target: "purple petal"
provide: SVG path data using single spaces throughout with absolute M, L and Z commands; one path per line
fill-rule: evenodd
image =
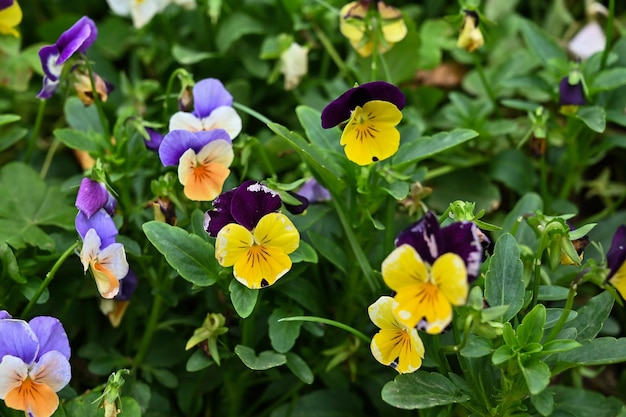
M 471 222 L 464 221 L 452 223 L 448 226 L 441 228 L 441 241 L 443 244 L 440 254 L 452 252 L 460 256 L 466 264 L 468 279 L 471 283 L 478 275 L 482 259 L 483 251 L 478 232 L 477 226 Z
M 44 316 L 39 316 L 32 319 L 29 323 L 30 327 L 36 335 L 39 341 L 39 351 L 36 360 L 37 360 L 43 355 L 48 352 L 57 351 L 64 355 L 68 360 L 70 357 L 70 347 L 68 337 L 60 321 L 54 317 Z
M 323 110 L 321 115 L 322 125 L 323 128 L 331 128 L 349 119 L 353 110 L 358 106 L 362 106 L 367 102 L 374 100 L 389 101 L 401 110 L 405 104 L 405 96 L 399 88 L 392 84 L 381 81 L 375 81 L 358 86 L 347 91 L 335 100 L 328 104 Z
M 118 231 L 110 215 L 102 208 L 89 219 L 83 212 L 79 212 L 75 220 L 75 225 L 79 234 L 83 239 L 88 231 L 93 228 L 101 240 L 101 245 L 100 249 L 103 249 L 111 244 L 116 242 L 115 241 Z
M 85 213 L 88 218 L 89 218 L 96 212 L 105 206 L 109 199 L 109 193 L 104 184 L 89 178 L 83 178 L 79 187 L 76 200 L 75 205 L 79 210 Z
M 559 86 L 560 96 L 560 105 L 586 105 L 586 99 L 584 93 L 583 87 L 581 82 L 573 85 L 569 84 L 569 77 L 564 77 L 561 81 Z
M 36 358 L 39 346 L 37 337 L 26 321 L 13 319 L 0 320 L 0 346 L 0 359 L 6 355 L 11 355 L 20 358 L 27 364 L 32 363 Z
M 231 207 L 232 199 L 235 193 L 236 189 L 233 189 L 223 193 L 214 200 L 213 205 L 214 209 L 206 212 L 204 222 L 204 228 L 211 237 L 216 237 L 220 230 L 226 225 L 232 223 L 236 223 L 231 213 Z
M 145 129 L 149 135 L 149 140 L 144 140 L 146 147 L 150 150 L 157 152 L 163 140 L 163 135 L 154 129 L 150 128 L 145 128 Z
M 120 289 L 118 293 L 114 298 L 114 300 L 119 301 L 126 301 L 130 299 L 134 293 L 136 289 L 138 280 L 136 275 L 130 268 L 128 274 L 124 278 L 120 280 Z
M 610 271 L 607 277 L 607 281 L 616 273 L 626 260 L 626 225 L 620 225 L 616 231 L 613 237 L 611 246 L 607 254 L 607 260 Z
M 285 208 L 292 214 L 297 215 L 302 214 L 308 207 L 310 203 L 307 198 L 299 194 L 289 191 L 287 191 L 290 195 L 298 200 L 301 203 L 297 205 L 287 204 L 289 203 L 284 203 Z
M 164 137 L 159 149 L 159 156 L 164 166 L 174 166 L 179 164 L 180 157 L 189 149 L 193 149 L 197 153 L 207 144 L 215 140 L 227 140 L 230 144 L 232 142 L 226 131 L 222 129 L 213 129 L 215 130 L 191 132 L 186 130 L 174 130 L 170 132 Z
M 5 310 L 0 310 L 0 320 L 9 319 L 13 317 Z
M 15 0 L 0 0 L 0 10 L 2 10 L 7 8 L 13 5 L 14 1 Z
M 408 244 L 415 248 L 424 261 L 432 265 L 437 257 L 444 252 L 441 251 L 442 245 L 439 221 L 432 212 L 427 212 L 422 219 L 400 232 L 395 242 L 396 247 L 400 246 L 403 244 Z
M 253 229 L 261 218 L 267 214 L 278 211 L 282 203 L 279 194 L 257 181 L 250 180 L 241 184 L 236 190 L 233 196 L 231 204 L 231 214 L 237 223 L 245 227 L 249 230 Z
M 43 355 L 28 373 L 41 383 L 49 386 L 53 391 L 57 392 L 67 385 L 71 379 L 71 367 L 68 358 L 58 351 L 50 351 Z
M 43 82 L 43 86 L 39 93 L 35 96 L 40 99 L 47 99 L 51 98 L 58 88 L 59 84 L 59 81 L 53 81 L 48 77 L 44 75 Z
M 331 200 L 331 196 L 330 192 L 313 178 L 307 180 L 298 192 L 299 195 L 307 199 L 311 203 L 322 202 Z
M 48 77 L 50 82 L 54 82 L 58 81 L 62 67 L 63 66 L 58 65 L 57 61 L 60 55 L 60 51 L 56 45 L 49 45 L 41 48 L 38 53 L 42 64 L 42 68 L 44 72 L 44 75 Z
M 60 55 L 56 64 L 61 64 L 68 60 L 74 53 L 79 52 L 84 53 L 93 43 L 97 36 L 97 29 L 95 23 L 90 18 L 83 16 L 70 28 L 61 35 L 55 44 L 60 52 Z
M 209 78 L 200 81 L 193 87 L 194 109 L 193 113 L 196 117 L 201 118 L 209 116 L 213 110 L 221 106 L 232 106 L 233 98 L 231 94 L 227 91 L 221 81 L 213 78 Z

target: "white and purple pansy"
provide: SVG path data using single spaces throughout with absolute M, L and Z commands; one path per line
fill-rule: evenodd
M 67 335 L 60 321 L 53 317 L 42 316 L 36 317 L 29 322 L 12 318 L 6 311 L 1 311 L 0 316 L 0 392 L 0 397 L 9 408 L 20 410 L 33 417 L 49 417 L 58 409 L 59 401 L 56 393 L 68 384 L 71 378 L 70 355 L 70 348 Z
M 241 132 L 242 126 L 242 120 L 232 106 L 233 98 L 220 81 L 212 78 L 208 78 L 200 81 L 193 88 L 193 94 L 194 108 L 193 112 L 186 112 L 180 111 L 176 113 L 171 117 L 168 130 L 173 131 L 179 129 L 195 132 L 196 131 L 207 131 L 217 129 L 224 129 L 232 140 Z
M 90 18 L 83 16 L 70 28 L 61 35 L 55 44 L 46 46 L 40 49 L 39 54 L 44 72 L 43 85 L 42 90 L 38 93 L 37 97 L 43 99 L 48 99 L 54 94 L 60 83 L 60 79 L 64 65 L 75 53 L 86 53 L 87 49 L 92 45 L 97 36 L 97 29 L 95 23 Z
M 201 201 L 210 201 L 214 199 L 221 193 L 223 185 L 230 173 L 229 169 L 234 157 L 231 139 L 227 132 L 222 129 L 192 132 L 180 129 L 171 131 L 164 137 L 159 149 L 159 156 L 164 166 L 178 166 L 178 177 L 180 182 L 184 187 L 184 193 L 190 200 Z

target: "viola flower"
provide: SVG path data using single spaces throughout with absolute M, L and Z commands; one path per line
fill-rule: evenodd
M 108 5 L 115 14 L 122 16 L 131 16 L 135 28 L 139 29 L 149 23 L 156 14 L 164 10 L 169 3 L 169 0 L 107 0 Z
M 393 298 L 386 296 L 382 296 L 373 304 L 369 306 L 368 311 L 371 320 L 380 330 L 372 339 L 370 348 L 373 355 L 381 364 L 393 367 L 400 373 L 410 373 L 420 368 L 424 354 L 424 347 L 416 329 L 408 327 L 399 321 L 394 314 L 394 310 L 398 303 Z
M 117 202 L 113 195 L 108 190 L 105 184 L 88 178 L 83 178 L 79 187 L 75 204 L 75 206 L 89 218 L 102 208 L 110 215 L 113 215 L 117 206 Z
M 120 287 L 120 282 L 128 273 L 129 267 L 127 262 L 123 245 L 120 243 L 111 243 L 107 245 L 103 245 L 101 239 L 94 228 L 88 230 L 83 239 L 83 247 L 80 256 L 85 272 L 89 269 L 94 277 L 99 293 L 103 298 L 110 299 L 114 297 L 119 293 Z
M 173 166 L 178 165 L 178 175 L 179 181 L 184 187 L 184 193 L 190 200 L 201 201 L 210 201 L 214 199 L 221 193 L 223 185 L 230 173 L 229 167 L 233 161 L 234 155 L 230 138 L 227 132 L 221 128 L 216 130 L 191 132 L 186 130 L 173 130 L 165 136 L 159 148 L 159 156 L 164 166 Z
M 288 91 L 297 87 L 302 79 L 308 73 L 308 56 L 309 48 L 302 46 L 293 41 L 289 48 L 284 51 L 280 56 L 280 71 L 284 76 L 284 89 Z
M 76 53 L 86 53 L 87 49 L 92 45 L 97 36 L 97 29 L 94 22 L 90 18 L 83 16 L 69 29 L 62 34 L 54 45 L 46 46 L 40 49 L 39 54 L 44 72 L 43 87 L 36 97 L 44 99 L 51 98 L 59 85 L 64 64 Z
M 156 130 L 148 127 L 144 128 L 148 134 L 149 138 L 148 140 L 144 138 L 145 145 L 148 149 L 152 151 L 157 152 L 163 140 L 163 135 Z
M 0 34 L 11 35 L 18 37 L 20 36 L 19 32 L 15 29 L 20 23 L 22 19 L 22 11 L 17 1 L 15 0 L 0 0 Z
M 3 399 L 7 407 L 22 411 L 33 417 L 49 417 L 58 409 L 59 401 L 56 393 L 68 384 L 71 378 L 71 370 L 69 362 L 70 354 L 70 348 L 67 335 L 62 325 L 56 318 L 44 316 L 36 317 L 29 322 L 9 317 L 0 320 L 0 359 L 0 399 Z
M 231 140 L 235 138 L 241 132 L 242 126 L 242 120 L 232 106 L 233 98 L 220 81 L 212 78 L 208 78 L 198 82 L 193 88 L 194 111 L 190 113 L 180 111 L 174 114 L 170 119 L 169 128 L 170 132 L 179 129 L 185 130 L 193 132 L 200 131 L 207 131 L 217 129 L 222 129 L 227 132 Z
M 373 40 L 378 39 L 377 48 L 380 53 L 384 53 L 390 49 L 395 43 L 399 42 L 406 37 L 407 32 L 407 28 L 400 11 L 393 7 L 387 5 L 381 1 L 376 1 L 377 9 L 377 15 L 375 18 L 380 19 L 378 24 L 374 26 L 370 23 L 370 5 L 373 0 L 359 0 L 347 4 L 340 10 L 340 31 L 350 42 L 352 46 L 361 56 L 366 57 L 371 56 L 374 48 Z M 371 33 L 373 29 L 382 32 L 377 34 Z
M 441 228 L 434 213 L 427 212 L 423 218 L 400 233 L 395 242 L 396 248 L 382 263 L 382 275 L 387 285 L 397 293 L 394 298 L 399 304 L 393 309 L 400 322 L 411 328 L 419 324 L 430 334 L 440 333 L 452 321 L 452 306 L 465 305 L 469 289 L 469 283 L 478 275 L 482 256 L 482 248 L 476 225 L 471 222 L 456 222 Z
M 560 82 L 559 87 L 561 111 L 566 114 L 575 114 L 579 106 L 584 106 L 587 102 L 581 77 L 577 70 L 574 73 L 563 78 Z
M 329 191 L 324 187 L 314 178 L 309 178 L 303 185 L 297 193 L 301 196 L 305 198 L 311 203 L 316 203 L 330 201 L 331 199 L 331 195 Z
M 626 299 L 626 225 L 621 225 L 616 231 L 612 240 L 611 246 L 607 254 L 607 260 L 609 271 L 606 281 L 615 287 L 623 298 Z
M 332 128 L 347 120 L 347 124 L 342 134 L 340 143 L 345 146 L 344 150 L 348 159 L 360 165 L 366 165 L 389 158 L 397 152 L 400 142 L 400 133 L 395 127 L 400 121 L 402 117 L 401 109 L 405 106 L 405 96 L 395 85 L 382 81 L 375 81 L 352 88 L 333 101 L 324 108 L 321 115 L 322 128 Z
M 463 26 L 457 42 L 457 46 L 470 52 L 472 52 L 481 47 L 484 43 L 484 39 L 481 31 L 479 27 L 479 16 L 475 11 L 469 10 L 463 10 L 464 14 Z
M 130 300 L 136 289 L 138 281 L 137 277 L 133 271 L 129 269 L 128 273 L 120 282 L 120 286 L 118 294 L 111 299 L 102 299 L 100 302 L 100 309 L 108 318 L 113 327 L 119 327 L 122 319 L 129 305 Z
M 87 74 L 78 71 L 74 73 L 75 81 L 73 85 L 78 97 L 85 106 L 90 106 L 94 101 L 94 96 L 96 93 L 101 102 L 106 102 L 108 98 L 108 94 L 113 90 L 113 85 L 103 79 L 97 74 L 94 73 L 94 78 L 95 94 L 91 84 L 91 80 L 88 74 Z
M 281 200 L 278 194 L 264 185 L 254 181 L 246 181 L 237 188 L 221 195 L 214 203 L 215 209 L 206 213 L 204 225 L 209 235 L 216 237 L 215 248 L 215 255 L 220 265 L 225 267 L 234 266 L 233 273 L 236 279 L 248 288 L 255 289 L 266 287 L 273 284 L 291 269 L 292 262 L 288 255 L 298 249 L 300 236 L 296 228 L 286 215 L 277 212 L 281 205 Z

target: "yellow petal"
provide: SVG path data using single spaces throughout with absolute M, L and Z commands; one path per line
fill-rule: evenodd
M 467 278 L 467 272 L 465 264 L 461 257 L 454 253 L 446 253 L 435 260 L 431 270 L 431 274 L 434 282 L 451 305 L 464 305 L 467 300 L 469 290 L 469 286 Z
M 288 217 L 280 213 L 269 213 L 261 218 L 254 230 L 254 234 L 255 242 L 264 247 L 273 247 L 281 249 L 284 253 L 289 254 L 293 252 L 298 248 L 300 236 L 298 231 Z
M 228 267 L 234 265 L 237 260 L 247 252 L 254 242 L 252 233 L 248 229 L 238 224 L 232 223 L 223 227 L 218 233 L 215 244 L 215 255 L 218 262 L 221 266 Z
M 91 265 L 91 269 L 99 292 L 103 298 L 110 299 L 116 296 L 119 291 L 119 281 L 113 272 L 102 264 L 94 260 Z
M 19 32 L 14 28 L 21 22 L 22 18 L 22 11 L 17 1 L 13 1 L 15 2 L 9 7 L 1 11 L 0 12 L 0 34 L 5 34 L 12 35 L 19 38 Z
M 8 392 L 4 400 L 6 405 L 11 408 L 32 413 L 34 417 L 50 417 L 58 407 L 59 401 L 56 394 L 47 384 L 33 382 L 29 377 L 17 387 Z
M 424 319 L 429 323 L 438 323 L 437 328 L 443 330 L 452 319 L 452 309 L 449 302 L 435 284 L 429 282 L 425 283 L 421 283 L 399 289 L 394 298 L 398 303 L 394 312 L 399 321 L 406 326 L 410 328 L 417 326 L 420 321 Z
M 402 16 L 401 12 L 397 9 L 380 2 L 378 4 L 378 8 L 380 15 L 383 19 L 382 28 L 384 39 L 388 42 L 393 44 L 403 40 L 406 36 L 408 31 Z
M 239 257 L 234 265 L 234 275 L 237 280 L 249 288 L 254 289 L 262 288 L 273 284 L 281 277 L 289 271 L 292 265 L 291 259 L 282 249 L 254 244 L 248 249 L 244 255 Z
M 381 296 L 376 302 L 368 307 L 368 313 L 371 320 L 379 329 L 402 329 L 404 328 L 397 320 L 393 313 L 394 308 L 397 306 L 397 302 L 392 297 L 386 296 Z
M 345 146 L 345 153 L 350 160 L 360 165 L 366 165 L 389 158 L 397 152 L 400 141 L 400 134 L 395 127 L 401 120 L 402 114 L 395 105 L 386 101 L 374 100 L 365 103 L 363 107 L 357 106 L 343 132 L 340 143 Z
M 625 261 L 610 279 L 609 282 L 616 288 L 622 297 L 622 298 L 626 299 L 626 263 Z
M 424 346 L 415 329 L 407 330 L 391 330 L 383 329 L 373 336 L 370 348 L 375 359 L 384 365 L 392 365 L 399 373 L 406 373 L 416 371 L 422 364 L 422 359 L 424 356 Z
M 403 244 L 389 254 L 382 264 L 382 272 L 383 278 L 388 287 L 393 290 L 398 291 L 405 287 L 427 282 L 429 277 L 427 267 L 415 249 L 411 246 L 407 244 Z
M 368 6 L 361 5 L 359 2 L 352 2 L 345 5 L 340 12 L 340 32 L 347 38 L 352 41 L 356 41 L 357 43 L 362 39 L 365 34 L 365 27 L 364 18 L 367 13 Z

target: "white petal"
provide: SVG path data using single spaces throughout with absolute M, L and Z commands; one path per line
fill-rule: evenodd
M 28 365 L 19 358 L 11 355 L 5 355 L 0 363 L 0 399 L 4 400 L 7 394 L 15 387 L 20 385 L 28 376 Z
M 299 84 L 303 76 L 307 74 L 308 70 L 308 48 L 300 46 L 298 43 L 293 42 L 289 48 L 281 54 L 280 60 L 281 64 L 280 71 L 285 76 L 284 86 L 285 90 L 292 90 Z
M 84 271 L 86 272 L 90 265 L 90 262 L 96 259 L 99 253 L 101 244 L 101 240 L 94 228 L 88 230 L 84 238 L 82 250 L 80 255 L 81 261 L 84 267 Z
M 169 131 L 177 130 L 198 131 L 203 130 L 203 124 L 201 120 L 195 117 L 192 113 L 186 112 L 177 112 L 171 117 L 169 125 Z
M 34 382 L 41 383 L 48 385 L 53 391 L 57 392 L 67 385 L 71 378 L 71 368 L 68 360 L 64 355 L 57 351 L 51 351 L 44 354 L 29 373 Z
M 178 175 L 179 181 L 182 185 L 186 185 L 188 177 L 193 171 L 197 164 L 198 159 L 196 154 L 193 149 L 189 149 L 185 151 L 179 160 L 178 171 Z
M 106 0 L 113 13 L 118 14 L 116 15 L 126 16 L 130 15 L 130 9 L 132 0 Z
M 128 273 L 129 266 L 125 255 L 124 246 L 120 243 L 113 243 L 108 246 L 99 253 L 98 258 L 99 263 L 111 271 L 119 280 L 125 277 Z
M 203 130 L 222 129 L 226 131 L 232 140 L 242 131 L 242 120 L 235 110 L 235 109 L 229 106 L 221 106 L 213 110 L 209 116 L 202 119 Z
M 142 27 L 148 23 L 153 18 L 155 14 L 162 10 L 162 1 L 158 0 L 134 0 L 131 10 L 131 14 L 134 26 L 138 29 Z
M 205 145 L 197 155 L 197 159 L 200 163 L 205 164 L 212 162 L 218 163 L 226 167 L 230 166 L 234 158 L 234 153 L 231 144 L 225 140 L 216 140 Z
M 583 27 L 574 37 L 569 43 L 568 47 L 571 52 L 583 59 L 585 59 L 596 53 L 605 49 L 606 39 L 603 29 L 600 26 L 596 21 L 592 21 Z

